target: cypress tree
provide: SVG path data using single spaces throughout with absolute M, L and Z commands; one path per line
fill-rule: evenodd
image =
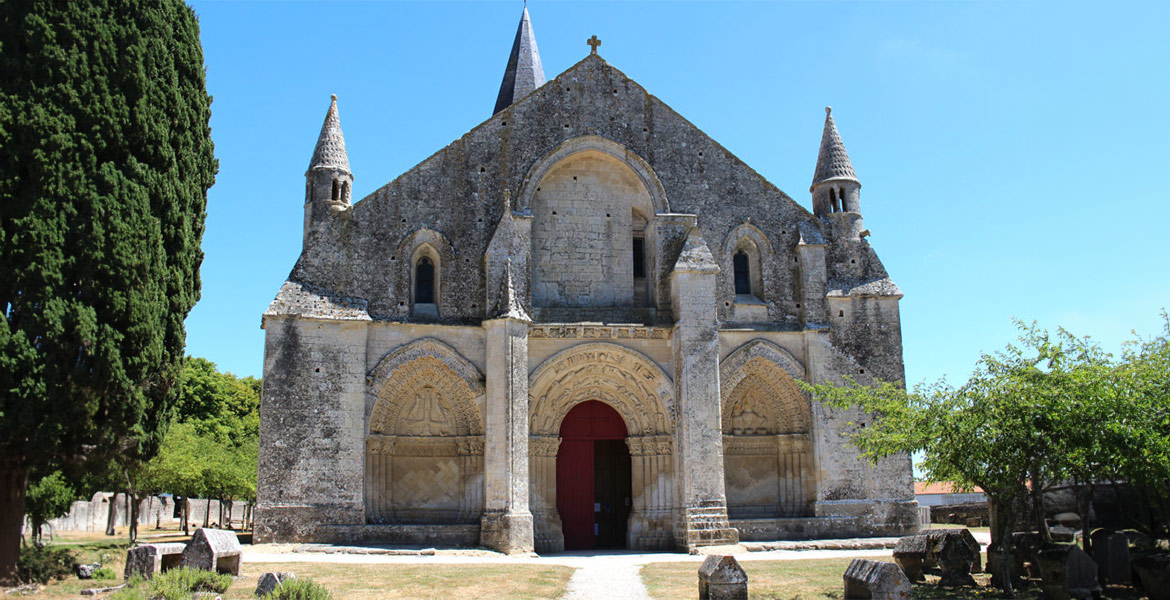
M 90 0 L 5 0 L 0 3 L 0 314 L 0 503 L 0 582 L 14 579 L 24 498 L 30 470 L 49 464 L 97 465 L 113 456 L 147 456 L 154 451 L 171 414 L 184 351 L 184 319 L 199 297 L 199 270 L 207 191 L 217 170 L 209 128 L 210 107 L 196 16 L 180 1 Z

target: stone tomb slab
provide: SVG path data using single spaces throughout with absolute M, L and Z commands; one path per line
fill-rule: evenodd
M 748 577 L 738 562 L 733 556 L 725 555 L 710 555 L 704 561 L 698 571 L 699 589 L 699 600 L 748 600 Z
M 157 544 L 146 544 L 130 549 L 127 554 L 127 559 L 124 571 L 124 577 L 128 579 L 135 575 L 148 579 L 159 573 L 172 569 L 181 565 L 185 543 L 159 543 Z
M 860 599 L 883 600 L 909 600 L 911 596 L 911 582 L 899 567 L 893 563 L 863 559 L 854 559 L 849 565 L 843 576 L 844 584 L 844 598 L 848 600 Z
M 182 565 L 191 568 L 199 569 L 238 576 L 241 553 L 241 548 L 235 532 L 231 531 L 203 528 L 199 528 L 182 553 Z

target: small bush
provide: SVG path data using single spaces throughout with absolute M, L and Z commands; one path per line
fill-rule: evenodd
M 287 580 L 271 594 L 264 596 L 264 600 L 332 600 L 332 594 L 326 589 L 312 580 L 306 579 Z
M 36 544 L 22 546 L 17 568 L 17 575 L 21 582 L 46 584 L 52 579 L 64 579 L 72 574 L 77 564 L 73 555 L 68 549 L 61 547 L 50 547 Z
M 92 579 L 97 580 L 111 580 L 116 579 L 116 572 L 111 568 L 103 567 L 93 571 Z
M 148 586 L 148 595 L 151 599 L 168 600 L 188 600 L 193 592 L 205 592 L 224 593 L 232 583 L 232 577 L 228 575 L 221 575 L 208 571 L 186 568 L 184 567 L 167 571 L 151 579 Z

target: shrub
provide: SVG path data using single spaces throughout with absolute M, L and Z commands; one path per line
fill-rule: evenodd
M 164 572 L 150 580 L 148 587 L 148 595 L 151 599 L 172 600 L 188 600 L 193 592 L 207 592 L 224 593 L 232 583 L 232 577 L 226 574 L 220 575 L 213 572 L 183 567 Z
M 92 577 L 95 580 L 111 580 L 116 579 L 116 572 L 111 568 L 103 567 L 94 571 Z
M 264 596 L 264 600 L 332 600 L 332 594 L 326 589 L 312 580 L 306 579 L 295 579 L 286 581 L 269 595 Z
M 50 547 L 36 544 L 22 546 L 17 566 L 17 576 L 20 581 L 27 583 L 35 582 L 43 584 L 47 583 L 52 579 L 64 579 L 72 574 L 77 564 L 75 558 L 68 549 L 61 547 Z

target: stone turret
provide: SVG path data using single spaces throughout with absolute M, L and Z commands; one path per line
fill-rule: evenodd
M 810 191 L 813 197 L 814 214 L 819 217 L 831 216 L 843 226 L 833 229 L 851 238 L 859 238 L 862 223 L 860 205 L 860 192 L 861 184 L 857 177 L 831 114 L 831 107 L 826 107 L 826 118 L 816 167 Z
M 307 245 L 310 231 L 323 221 L 323 217 L 333 210 L 344 209 L 350 205 L 352 185 L 354 178 L 350 168 L 338 112 L 336 95 L 332 95 L 331 100 L 306 176 L 304 240 Z
M 502 82 L 493 114 L 498 113 L 545 83 L 545 78 L 528 11 L 525 7 L 521 18 Z

